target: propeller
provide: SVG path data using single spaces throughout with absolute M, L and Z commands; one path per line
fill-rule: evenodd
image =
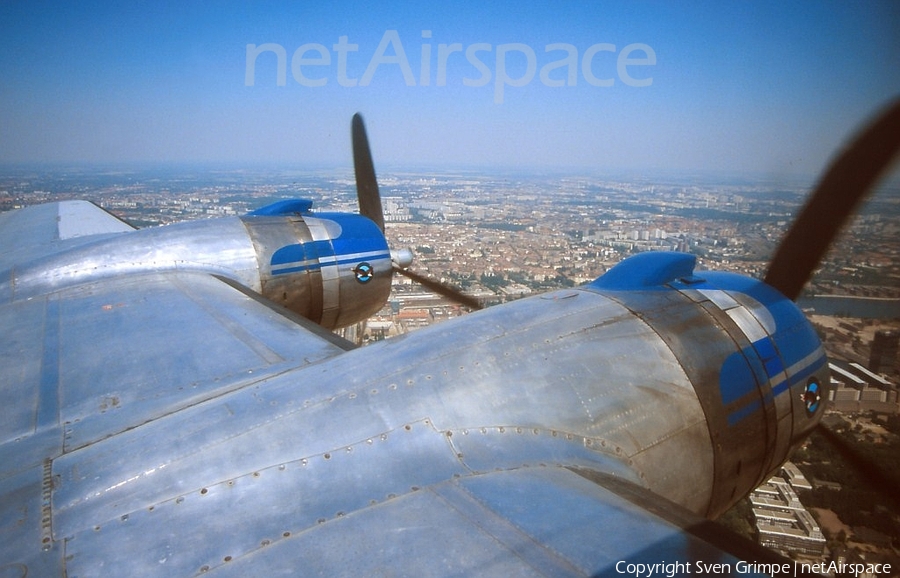
M 779 246 L 765 276 L 764 281 L 792 300 L 796 300 L 834 239 L 879 178 L 888 168 L 900 148 L 900 99 L 897 99 L 856 136 L 827 169 L 800 214 Z M 820 422 L 816 430 L 826 442 L 846 459 L 870 486 L 891 502 L 897 499 L 888 488 L 895 487 L 899 480 L 882 466 L 862 456 L 836 433 Z
M 887 168 L 900 147 L 900 99 L 898 99 L 857 136 L 828 168 L 796 220 L 778 248 L 765 276 L 765 282 L 774 287 L 791 300 L 796 300 L 835 237 L 879 177 Z
M 465 294 L 453 287 L 434 280 L 413 271 L 399 267 L 395 265 L 394 270 L 416 282 L 433 292 L 452 300 L 473 310 L 479 310 L 483 307 L 476 298 Z
M 355 113 L 352 119 L 351 132 L 357 193 L 360 214 L 370 219 L 384 232 L 385 225 L 381 200 L 368 139 L 364 123 L 360 113 Z M 435 293 L 474 310 L 479 310 L 483 307 L 475 298 L 464 294 L 458 289 L 408 269 L 413 257 L 410 250 L 391 251 L 394 272 L 409 278 Z

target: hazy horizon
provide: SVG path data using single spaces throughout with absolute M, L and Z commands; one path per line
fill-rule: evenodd
M 900 92 L 900 6 L 895 2 L 828 2 L 727 4 L 637 2 L 483 3 L 459 2 L 435 7 L 406 2 L 381 7 L 352 2 L 330 10 L 324 3 L 274 1 L 249 5 L 232 1 L 168 4 L 98 2 L 83 6 L 14 0 L 0 4 L 0 75 L 0 163 L 265 163 L 331 167 L 350 166 L 349 121 L 355 111 L 365 115 L 378 171 L 404 167 L 619 171 L 715 171 L 783 177 L 815 177 L 858 127 Z

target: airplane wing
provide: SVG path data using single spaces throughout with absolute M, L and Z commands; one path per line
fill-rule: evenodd
M 661 494 L 696 503 L 711 500 L 713 469 L 707 421 L 681 362 L 650 325 L 621 301 L 590 288 L 560 292 L 490 309 L 401 338 L 353 350 L 305 321 L 289 319 L 247 290 L 204 272 L 177 270 L 104 277 L 21 298 L 9 297 L 0 306 L 2 375 L 0 421 L 0 569 L 8 576 L 194 575 L 458 575 L 463 574 L 588 575 L 636 572 L 637 564 L 686 563 L 676 573 L 693 574 L 700 563 L 719 563 L 736 572 L 738 559 L 689 529 L 700 520 Z M 641 297 L 661 309 L 699 311 L 700 294 L 655 289 Z M 687 276 L 664 255 L 663 269 Z M 719 355 L 696 349 L 694 362 Z M 644 359 L 638 371 L 623 360 Z M 710 320 L 709 337 L 722 331 Z
M 92 203 L 85 201 L 66 201 L 32 206 L 14 212 L 0 213 L 0 244 L 4 249 L 0 257 L 0 270 L 8 269 L 12 264 L 36 259 L 69 247 L 90 242 L 98 237 L 133 231 L 133 227 Z
M 239 478 L 230 486 L 212 487 L 169 502 L 124 515 L 97 526 L 83 528 L 67 540 L 65 571 L 78 576 L 125 572 L 137 575 L 195 576 L 611 576 L 762 575 L 744 561 L 782 565 L 786 561 L 621 480 L 583 477 L 576 469 L 534 466 L 475 475 L 460 471 L 443 481 L 429 484 L 423 481 L 448 472 L 447 464 L 420 456 L 403 465 L 408 481 L 417 478 L 428 485 L 402 488 L 394 468 L 393 482 L 373 471 L 371 480 L 354 480 L 339 473 L 339 465 L 330 473 L 320 472 L 316 484 L 303 483 L 315 466 L 307 466 L 305 473 L 293 464 L 280 471 L 264 471 L 256 478 Z M 362 459 L 392 461 L 400 457 L 383 446 Z M 368 501 L 360 496 L 363 485 L 381 499 Z
M 52 462 L 60 457 L 134 429 L 231 391 L 257 384 L 290 368 L 302 367 L 342 353 L 352 346 L 330 333 L 259 298 L 236 284 L 204 273 L 173 271 L 107 278 L 23 299 L 4 296 L 0 311 L 0 451 L 0 575 L 15 575 L 14 568 L 29 568 L 29 576 L 63 573 L 64 561 L 41 550 L 55 541 L 50 535 L 52 508 L 48 501 L 53 483 Z M 48 257 L 62 250 L 126 232 L 130 228 L 93 205 L 64 203 L 40 206 L 0 216 L 3 265 Z M 40 555 L 22 557 L 30 548 Z M 15 276 L 15 267 L 7 270 L 7 277 Z

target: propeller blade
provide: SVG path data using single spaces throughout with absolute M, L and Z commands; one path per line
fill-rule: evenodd
M 384 232 L 385 228 L 383 212 L 373 161 L 365 127 L 361 115 L 357 113 L 352 117 L 351 129 L 355 174 L 359 208 L 360 214 L 370 219 Z
M 473 310 L 478 310 L 482 309 L 482 305 L 473 297 L 466 295 L 456 288 L 442 283 L 409 270 L 398 267 L 394 267 L 394 271 L 407 277 L 433 292 L 449 299 L 459 304 L 467 307 Z
M 833 240 L 859 203 L 865 196 L 900 148 L 900 100 L 898 100 L 852 141 L 850 145 L 829 167 L 788 233 L 780 244 L 765 276 L 765 282 L 779 290 L 791 300 L 796 300 Z
M 384 232 L 385 226 L 382 206 L 370 148 L 364 123 L 360 113 L 355 113 L 352 119 L 351 131 L 355 173 L 359 208 L 359 213 L 371 220 Z M 478 301 L 456 289 L 404 268 L 412 261 L 412 254 L 407 250 L 391 254 L 395 262 L 394 271 L 408 277 L 433 292 L 474 310 L 483 308 Z

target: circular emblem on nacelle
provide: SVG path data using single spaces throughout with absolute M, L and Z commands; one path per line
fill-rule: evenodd
M 805 405 L 806 411 L 810 415 L 814 414 L 818 408 L 821 400 L 821 389 L 819 383 L 814 379 L 810 379 L 807 384 L 805 390 L 802 395 L 801 399 Z
M 364 284 L 369 282 L 374 276 L 374 272 L 373 268 L 370 264 L 366 262 L 362 262 L 353 270 L 355 274 L 356 278 L 358 282 Z

